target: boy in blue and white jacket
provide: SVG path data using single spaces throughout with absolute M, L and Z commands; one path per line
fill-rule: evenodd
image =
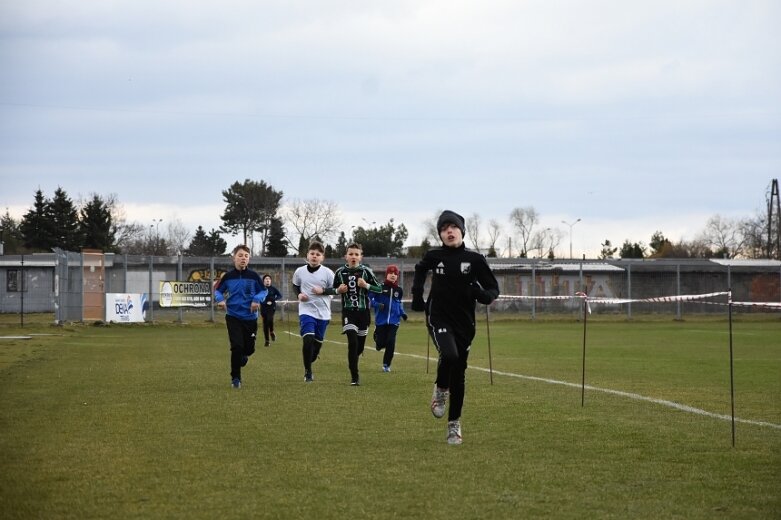
M 232 387 L 236 389 L 241 388 L 241 368 L 247 364 L 249 358 L 255 351 L 255 344 L 258 326 L 258 310 L 266 296 L 268 291 L 264 286 L 259 275 L 254 271 L 248 268 L 250 257 L 250 249 L 245 245 L 237 245 L 232 252 L 234 269 L 225 274 L 217 283 L 214 289 L 215 302 L 220 309 L 226 309 L 226 324 L 230 344 L 231 356 L 230 362 L 231 368 Z
M 386 269 L 386 275 L 381 294 L 369 292 L 372 307 L 375 309 L 375 326 L 374 336 L 376 351 L 384 350 L 382 370 L 386 372 L 391 372 L 391 365 L 395 350 L 396 336 L 401 319 L 408 320 L 402 304 L 403 290 L 398 284 L 399 270 L 396 265 L 389 265 Z

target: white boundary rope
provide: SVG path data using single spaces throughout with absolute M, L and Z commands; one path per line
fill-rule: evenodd
M 500 295 L 496 300 L 585 300 L 589 303 L 602 304 L 611 304 L 615 305 L 633 303 L 666 303 L 682 301 L 697 301 L 722 296 L 726 296 L 731 295 L 729 291 L 689 295 L 666 296 L 638 299 L 604 298 L 600 297 L 591 297 L 580 291 L 574 295 L 557 296 Z M 781 309 L 781 302 L 744 302 L 734 301 L 730 302 L 733 306 L 752 306 L 774 308 Z M 276 303 L 285 305 L 290 304 L 298 304 L 299 300 L 277 300 Z M 700 302 L 700 303 L 712 305 L 727 305 L 730 303 L 715 302 Z M 406 299 L 401 303 L 410 303 L 412 300 Z
M 585 300 L 588 312 L 591 313 L 591 304 L 617 305 L 633 303 L 660 303 L 683 302 L 691 302 L 709 299 L 721 296 L 727 296 L 731 299 L 731 291 L 710 293 L 655 297 L 638 299 L 606 298 L 600 297 L 591 297 L 582 292 L 578 292 L 574 295 L 564 296 L 535 296 L 513 295 L 501 295 L 496 299 L 503 300 Z M 781 310 L 781 302 L 749 302 L 745 301 L 741 302 L 731 301 L 725 302 L 716 302 L 700 301 L 701 304 L 724 306 L 730 305 L 745 307 L 762 307 L 775 310 Z

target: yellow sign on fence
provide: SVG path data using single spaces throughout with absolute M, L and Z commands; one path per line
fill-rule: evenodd
M 163 281 L 161 281 L 159 303 L 160 307 L 205 307 L 211 304 L 212 298 L 212 285 L 208 282 Z

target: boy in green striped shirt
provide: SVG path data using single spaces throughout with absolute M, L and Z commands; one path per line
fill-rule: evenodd
M 348 338 L 348 365 L 351 376 L 351 385 L 360 386 L 358 364 L 359 357 L 363 352 L 369 327 L 371 323 L 370 302 L 367 292 L 381 293 L 382 287 L 371 269 L 362 263 L 363 255 L 362 246 L 357 243 L 352 243 L 347 246 L 347 251 L 345 255 L 346 264 L 336 270 L 334 280 L 334 286 L 342 299 L 342 314 L 343 332 Z

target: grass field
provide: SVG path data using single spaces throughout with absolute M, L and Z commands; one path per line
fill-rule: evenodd
M 573 321 L 491 321 L 490 326 L 493 380 L 491 385 L 485 321 L 480 322 L 470 358 L 463 422 L 464 445 L 450 447 L 445 441 L 445 419 L 434 419 L 428 409 L 435 363 L 434 355 L 427 369 L 427 341 L 419 318 L 402 325 L 392 374 L 380 372 L 381 355 L 369 348 L 361 360 L 362 387 L 350 387 L 343 338 L 333 324 L 312 384 L 304 384 L 296 324 L 277 323 L 278 341 L 268 348 L 260 347 L 244 370 L 242 389 L 231 390 L 224 324 L 103 326 L 79 325 L 52 326 L 29 319 L 24 329 L 0 320 L 0 336 L 31 335 L 30 339 L 0 339 L 0 508 L 3 518 L 329 518 L 781 518 L 781 321 L 777 316 L 762 320 L 736 320 L 734 327 L 736 446 L 731 447 L 729 340 L 726 320 L 649 321 L 589 320 L 587 329 L 585 406 L 581 406 L 582 322 Z M 667 401 L 691 407 L 688 411 L 672 408 Z

